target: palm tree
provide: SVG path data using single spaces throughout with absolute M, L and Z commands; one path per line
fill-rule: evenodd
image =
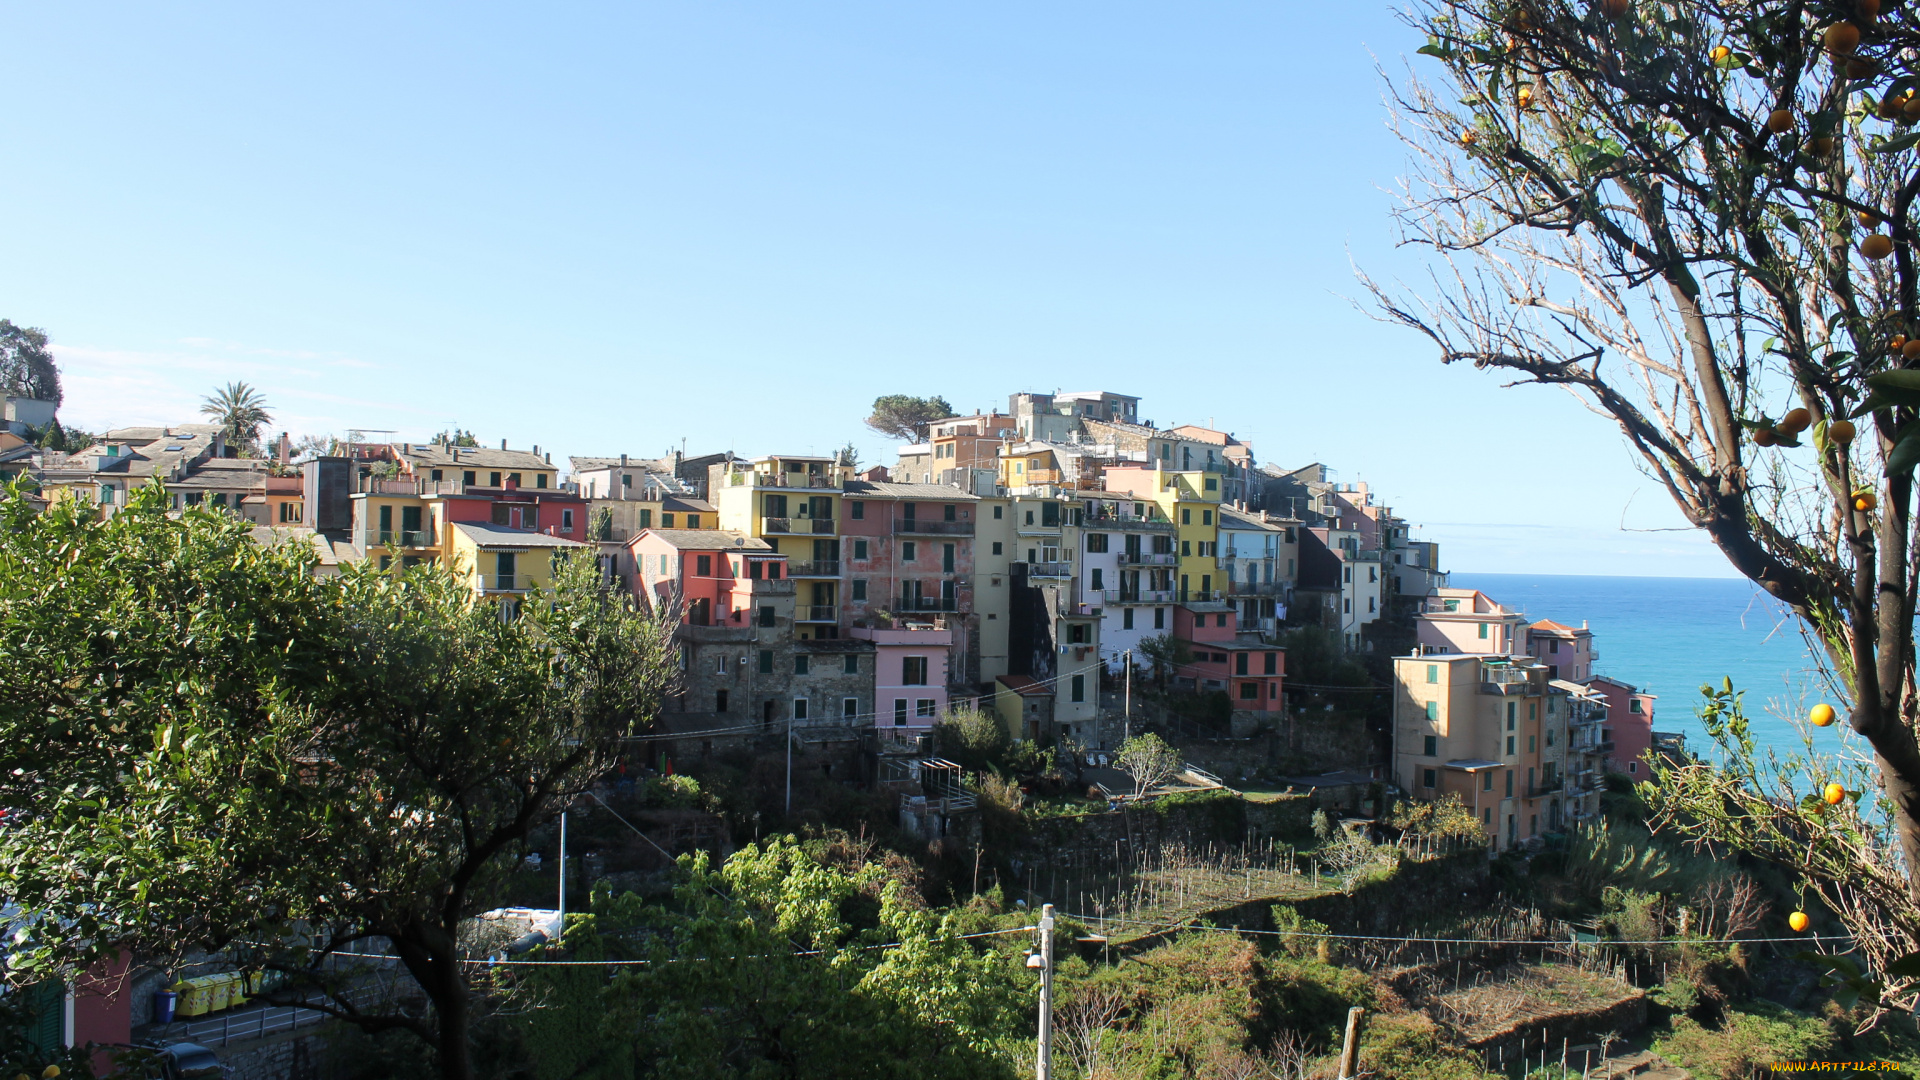
M 256 448 L 261 430 L 271 419 L 265 400 L 258 390 L 243 381 L 236 381 L 203 399 L 202 413 L 217 417 L 234 452 L 250 455 Z

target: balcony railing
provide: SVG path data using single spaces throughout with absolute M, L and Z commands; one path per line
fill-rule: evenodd
M 1168 604 L 1174 601 L 1175 594 L 1173 590 L 1110 590 L 1104 590 L 1104 599 L 1107 604 Z
M 1496 688 L 1495 692 L 1501 692 L 1508 686 L 1524 686 L 1530 683 L 1531 679 L 1530 669 L 1503 666 L 1485 666 L 1482 670 L 1482 683 Z
M 795 591 L 795 583 L 789 578 L 744 578 L 751 594 L 772 596 L 781 595 L 792 595 Z
M 807 488 L 833 490 L 839 488 L 840 484 L 836 478 L 830 476 L 803 474 L 739 471 L 728 474 L 727 487 L 749 486 L 783 488 Z
M 1286 583 L 1277 581 L 1255 582 L 1234 581 L 1230 579 L 1228 590 L 1231 595 L 1252 596 L 1275 596 L 1284 595 Z
M 896 522 L 896 532 L 905 534 L 971 536 L 976 532 L 974 522 L 912 519 L 901 519 Z
M 1526 798 L 1536 798 L 1561 791 L 1564 787 L 1564 780 L 1562 776 L 1557 775 L 1540 781 L 1537 785 L 1528 786 Z
M 1170 532 L 1176 530 L 1173 522 L 1161 515 L 1155 514 L 1144 517 L 1128 514 L 1116 514 L 1098 513 L 1084 517 L 1085 527 L 1103 529 L 1161 531 Z
M 796 607 L 795 620 L 799 622 L 836 622 L 838 610 L 834 605 L 801 605 Z
M 1128 552 L 1124 551 L 1119 554 L 1118 561 L 1123 564 L 1142 565 L 1172 566 L 1177 564 L 1178 556 L 1172 553 L 1136 552 Z
M 1071 577 L 1071 562 L 1033 562 L 1027 564 L 1029 578 L 1049 578 L 1062 579 Z
M 806 562 L 790 562 L 787 571 L 789 577 L 838 577 L 840 572 L 840 560 L 814 560 Z
M 918 597 L 903 597 L 898 600 L 896 610 L 903 612 L 954 612 L 958 610 L 958 601 L 954 598 L 920 596 Z
M 512 574 L 482 575 L 483 588 L 493 591 L 523 591 L 525 580 L 523 576 Z

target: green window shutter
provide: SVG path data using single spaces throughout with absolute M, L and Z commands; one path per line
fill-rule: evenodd
M 24 1003 L 27 1016 L 26 1041 L 41 1053 L 52 1055 L 65 1047 L 64 1010 L 66 987 L 58 980 L 48 980 L 31 986 L 25 992 Z
M 1438 721 L 1439 717 L 1439 702 L 1436 700 L 1426 702 L 1426 716 L 1429 721 Z

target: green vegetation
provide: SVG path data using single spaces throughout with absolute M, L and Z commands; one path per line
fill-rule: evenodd
M 918 398 L 909 395 L 895 394 L 881 396 L 875 400 L 872 413 L 865 422 L 868 427 L 884 435 L 914 443 L 925 442 L 928 427 L 932 422 L 954 416 L 954 410 L 943 397 Z

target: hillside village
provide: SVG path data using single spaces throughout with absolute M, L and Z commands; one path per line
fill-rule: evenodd
M 561 564 L 589 558 L 600 585 L 670 619 L 676 672 L 660 714 L 571 813 L 574 832 L 543 826 L 507 896 L 479 921 L 505 935 L 475 957 L 549 956 L 573 905 L 669 891 L 694 854 L 724 859 L 788 832 L 889 869 L 928 904 L 955 904 L 986 935 L 1028 932 L 1042 904 L 1059 906 L 1091 967 L 1074 1001 L 1153 958 L 1229 947 L 1177 936 L 1183 926 L 1276 934 L 1334 985 L 1359 970 L 1378 987 L 1352 1001 L 1389 1001 L 1365 1060 L 1441 1055 L 1467 1077 L 1571 1047 L 1623 1074 L 1671 1064 L 1619 1037 L 1661 1014 L 1691 1015 L 1652 953 L 1600 949 L 1635 903 L 1708 904 L 1749 877 L 1664 847 L 1659 871 L 1619 871 L 1620 843 L 1653 847 L 1630 789 L 1658 764 L 1690 761 L 1679 736 L 1654 731 L 1654 696 L 1601 670 L 1591 629 L 1528 617 L 1480 591 L 1450 586 L 1437 545 L 1328 465 L 1271 466 L 1234 433 L 1144 420 L 1135 396 L 1014 393 L 1007 411 L 939 418 L 885 465 L 833 455 L 615 454 L 567 459 L 453 432 L 426 443 L 346 440 L 297 456 L 286 436 L 243 455 L 217 423 L 111 430 L 68 454 L 34 445 L 34 403 L 10 399 L 0 459 L 21 498 L 45 509 L 83 499 L 111 518 L 145 485 L 162 484 L 173 510 L 212 509 L 246 520 L 257 545 L 292 545 L 321 577 L 437 564 L 508 623 L 542 598 Z M 44 1045 L 123 1045 L 192 1037 L 263 1076 L 312 1077 L 325 1045 L 357 1046 L 218 950 L 176 965 L 122 957 L 116 990 L 41 984 L 67 1006 Z M 1118 1054 L 1162 1054 L 1142 1043 L 1162 1005 L 1145 999 L 1103 1019 Z M 1294 1077 L 1328 1065 L 1327 1017 L 1311 1011 L 1280 1022 L 1301 1031 Z M 1509 942 L 1490 950 L 1366 945 L 1418 929 Z M 1142 737 L 1159 739 L 1172 757 L 1153 770 L 1126 756 Z M 1275 1059 L 1244 1032 L 1205 1052 Z M 1749 900 L 1725 936 L 1757 933 L 1764 910 Z M 400 993 L 390 976 L 361 975 L 352 992 Z M 1735 954 L 1685 977 L 1711 988 Z M 1189 1066 L 1177 1076 L 1254 1075 Z

